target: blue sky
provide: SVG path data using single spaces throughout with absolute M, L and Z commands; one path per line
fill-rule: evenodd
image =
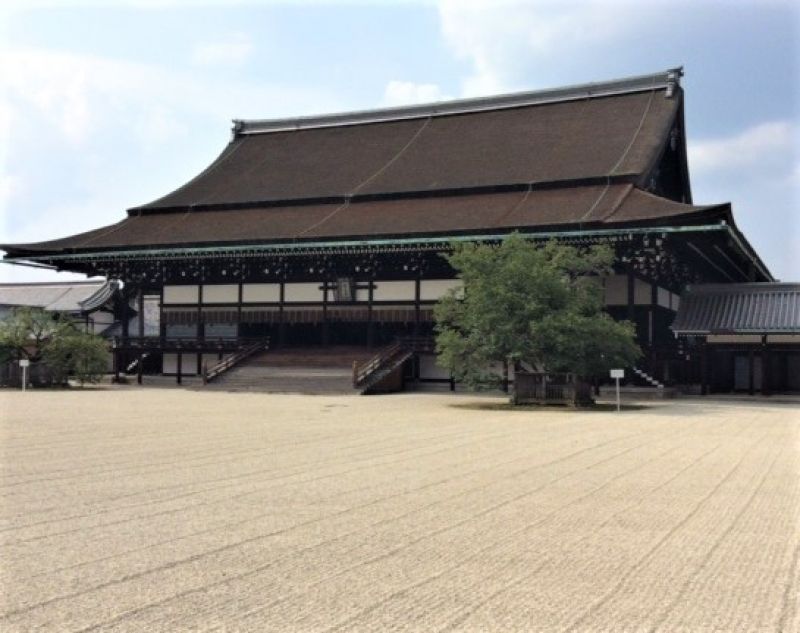
M 38 241 L 98 227 L 122 219 L 125 209 L 158 198 L 203 170 L 229 140 L 231 118 L 259 118 L 328 112 L 549 87 L 651 72 L 678 65 L 685 66 L 686 111 L 693 192 L 696 203 L 732 202 L 737 223 L 778 278 L 800 281 L 800 4 L 787 1 L 582 1 L 427 0 L 386 2 L 126 0 L 6 0 L 0 9 L 0 242 Z M 42 280 L 54 274 L 0 265 L 0 280 Z

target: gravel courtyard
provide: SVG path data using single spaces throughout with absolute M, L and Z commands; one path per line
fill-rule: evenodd
M 623 412 L 513 411 L 461 406 L 500 400 L 444 394 L 403 394 L 385 397 L 268 395 L 127 387 L 92 391 L 0 393 L 2 476 L 0 510 L 0 631 L 21 631 L 571 631 L 703 632 L 800 631 L 798 560 L 800 537 L 800 406 L 688 401 Z

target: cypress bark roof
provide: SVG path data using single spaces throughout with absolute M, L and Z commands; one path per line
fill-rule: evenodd
M 800 283 L 746 283 L 742 284 L 709 284 L 692 286 L 682 295 L 681 304 L 671 329 L 677 333 L 686 334 L 735 333 L 779 333 L 800 334 Z
M 199 244 L 241 244 L 312 239 L 474 234 L 513 230 L 692 223 L 711 219 L 732 222 L 729 205 L 699 207 L 650 194 L 644 189 L 651 186 L 663 157 L 669 154 L 673 165 L 683 164 L 679 197 L 688 198 L 688 178 L 683 161 L 681 69 L 651 75 L 582 86 L 394 109 L 274 121 L 236 121 L 233 139 L 217 160 L 190 182 L 157 201 L 129 210 L 126 220 L 93 231 L 46 242 L 2 246 L 11 258 L 46 254 Z
M 594 86 L 594 93 L 579 87 L 559 101 L 536 101 L 534 92 L 494 99 L 456 102 L 460 107 L 431 106 L 417 108 L 413 117 L 393 118 L 393 110 L 304 120 L 290 128 L 290 122 L 238 122 L 233 140 L 209 168 L 178 190 L 133 211 L 362 196 L 560 182 L 617 176 L 636 180 L 649 171 L 664 147 L 682 101 L 677 86 L 669 92 L 666 73 L 630 83 L 629 92 L 619 93 Z
M 468 233 L 503 232 L 526 228 L 595 227 L 657 224 L 666 216 L 690 223 L 730 218 L 728 205 L 705 207 L 687 205 L 664 199 L 642 191 L 629 184 L 615 184 L 473 195 L 363 201 L 359 202 L 249 208 L 135 215 L 113 225 L 70 237 L 41 243 L 15 245 L 15 251 L 30 253 L 72 250 L 106 250 L 126 247 L 169 246 L 227 243 L 258 243 L 304 239 L 393 236 L 454 235 Z

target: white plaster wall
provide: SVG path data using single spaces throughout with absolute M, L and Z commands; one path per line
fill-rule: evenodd
M 767 341 L 771 343 L 800 343 L 800 334 L 771 334 L 767 336 Z
M 663 288 L 659 287 L 657 290 L 657 302 L 659 306 L 669 309 L 671 308 L 671 293 L 667 290 Z
M 760 343 L 762 339 L 761 335 L 741 335 L 733 334 L 729 335 L 715 334 L 707 335 L 707 343 Z
M 197 363 L 197 354 L 183 354 L 181 371 L 182 375 L 196 375 Z M 173 354 L 165 353 L 163 356 L 162 370 L 164 374 L 177 374 L 177 354 Z
M 610 275 L 604 278 L 605 300 L 605 305 L 627 305 L 627 278 L 623 275 Z
M 98 334 L 104 330 L 114 322 L 114 317 L 111 313 L 99 312 L 93 312 L 90 316 L 91 323 L 90 330 L 93 333 Z
M 323 302 L 323 293 L 320 282 L 314 282 L 312 283 L 289 283 L 285 284 L 285 302 Z
M 648 283 L 637 278 L 638 279 L 634 279 L 634 303 L 637 305 L 651 305 L 651 284 Z
M 198 303 L 199 297 L 199 285 L 164 285 L 163 300 L 163 304 L 188 303 Z
M 437 364 L 436 363 L 437 356 L 424 354 L 419 356 L 419 360 L 420 378 L 425 379 L 449 379 L 450 375 L 448 371 Z
M 264 283 L 262 284 L 243 284 L 243 303 L 268 302 L 280 302 L 280 283 Z
M 423 301 L 434 301 L 439 299 L 444 296 L 451 289 L 463 289 L 463 281 L 459 279 L 444 279 L 442 280 L 422 280 L 420 288 L 420 299 Z
M 212 285 L 203 285 L 202 299 L 203 303 L 238 303 L 238 284 L 216 284 Z
M 204 333 L 205 337 L 210 338 L 235 338 L 238 334 L 238 327 L 236 324 L 224 323 L 220 324 L 216 323 L 206 323 Z
M 680 297 L 679 295 L 674 293 L 670 293 L 671 304 L 671 308 L 672 310 L 677 311 L 680 305 Z
M 373 293 L 373 301 L 392 301 L 396 300 L 403 301 L 413 301 L 415 298 L 415 283 L 412 279 L 411 281 L 377 281 Z

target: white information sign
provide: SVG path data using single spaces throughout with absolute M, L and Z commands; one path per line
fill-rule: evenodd
M 620 391 L 619 380 L 624 377 L 624 369 L 610 369 L 610 377 L 615 379 L 616 385 L 616 399 L 617 411 L 619 412 L 621 408 L 620 399 Z
M 25 391 L 27 382 L 27 369 L 30 363 L 30 359 L 20 359 L 19 364 L 22 369 L 22 390 Z

